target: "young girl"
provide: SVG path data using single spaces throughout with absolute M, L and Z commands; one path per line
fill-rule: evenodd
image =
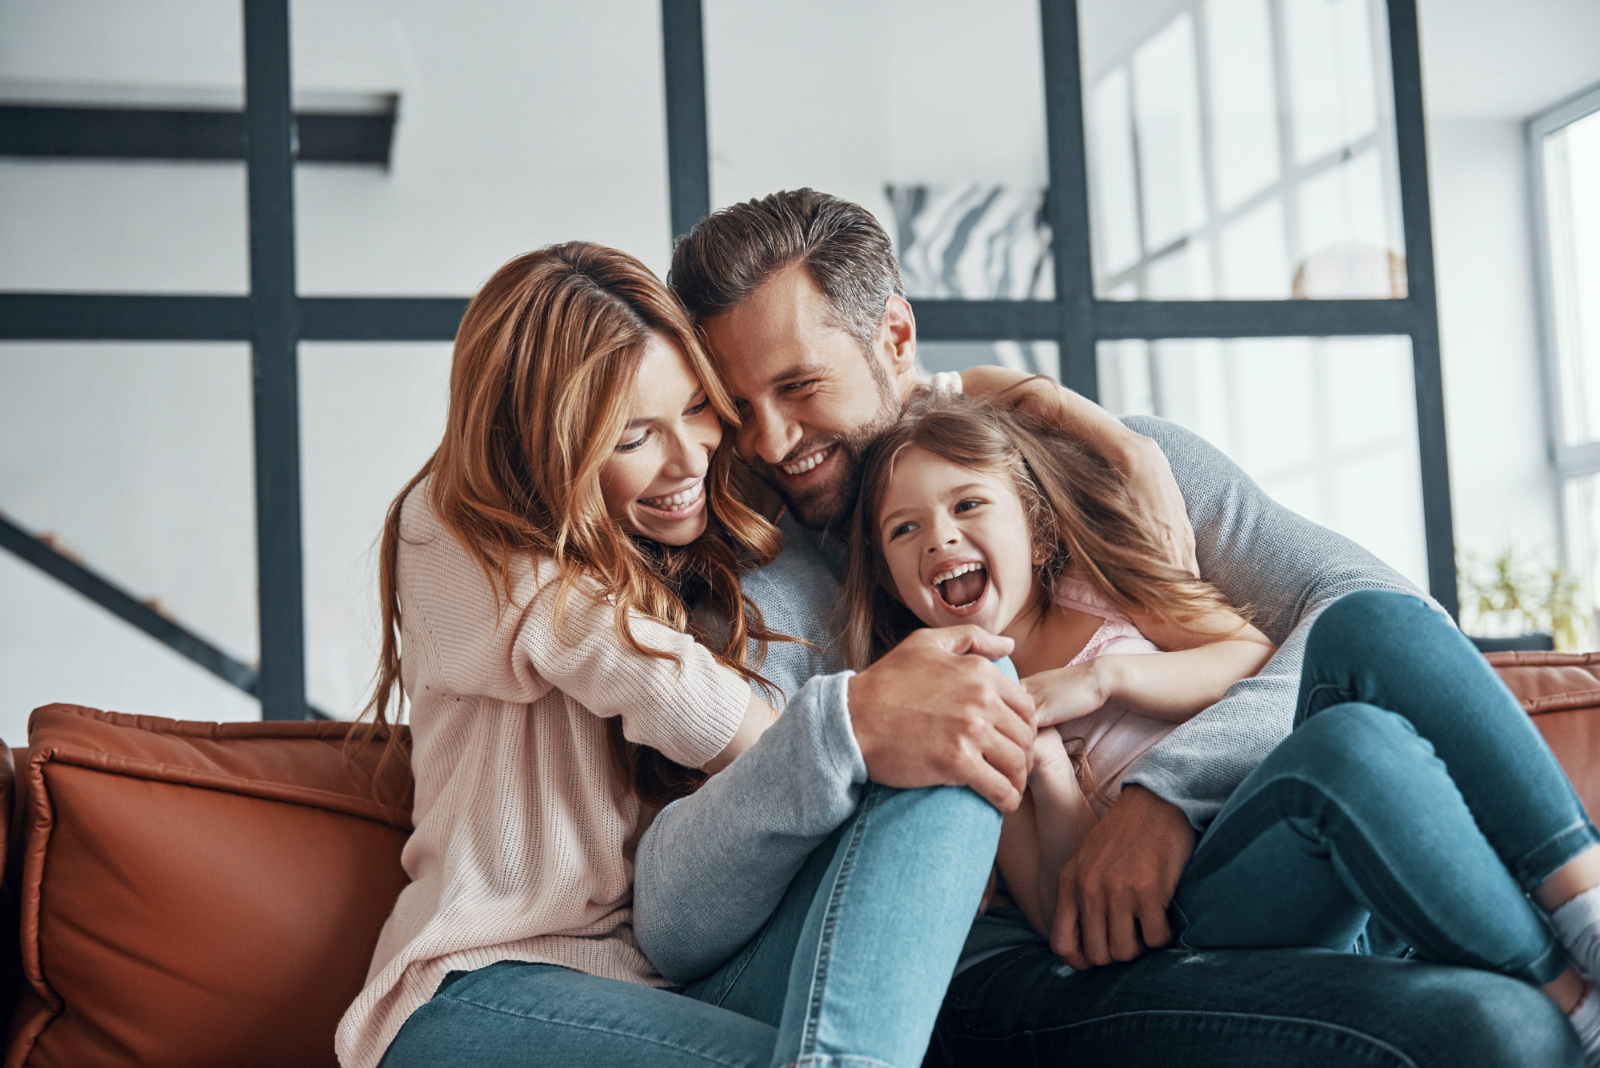
M 1175 726 L 1215 702 L 1232 683 L 1259 670 L 1275 649 L 1269 640 L 1232 610 L 1217 591 L 1174 567 L 1139 519 L 1120 476 L 1099 457 L 1028 413 L 945 396 L 922 402 L 881 439 L 865 469 L 852 545 L 847 647 L 856 667 L 874 660 L 918 625 L 976 624 L 1015 641 L 1012 664 L 1033 683 L 1050 679 L 1055 697 L 1040 713 L 1049 717 L 1036 740 L 1029 791 L 1020 810 L 1005 819 L 998 859 L 1008 892 L 1036 929 L 1047 935 L 1054 920 L 1057 874 L 1118 793 L 1134 760 Z
M 683 313 L 662 284 L 632 256 L 576 242 L 521 256 L 496 272 L 469 305 L 455 341 L 445 438 L 389 509 L 380 551 L 384 636 L 373 715 L 394 753 L 397 686 L 409 700 L 414 830 L 401 859 L 412 881 L 398 898 L 376 948 L 366 985 L 339 1025 L 335 1045 L 346 1068 L 469 1063 L 487 1068 L 528 1063 L 765 1066 L 810 1056 L 820 1036 L 843 1054 L 913 1065 L 927 1043 L 943 982 L 916 984 L 873 957 L 873 943 L 831 945 L 833 928 L 811 918 L 845 901 L 862 920 L 908 941 L 895 922 L 926 924 L 881 886 L 846 873 L 818 891 L 834 853 L 820 848 L 753 949 L 683 991 L 672 990 L 638 949 L 631 926 L 634 850 L 654 811 L 729 763 L 774 721 L 773 709 L 751 693 L 747 643 L 772 639 L 740 592 L 738 569 L 771 560 L 781 545 L 775 529 L 729 494 L 728 454 L 717 447 L 734 410 Z M 821 960 L 869 998 L 921 999 L 891 1020 L 865 1019 L 790 977 L 793 961 Z M 935 899 L 978 900 L 982 862 L 916 868 L 911 882 Z M 971 904 L 953 907 L 930 972 L 954 967 Z M 689 602 L 710 606 L 727 624 L 715 641 L 696 630 Z M 973 796 L 965 808 L 994 827 L 994 812 Z
M 1585 977 L 1600 974 L 1600 839 L 1552 755 L 1495 673 L 1442 613 L 1414 596 L 1366 590 L 1343 597 L 1318 618 L 1307 642 L 1295 730 L 1241 785 L 1199 842 L 1170 909 L 1184 948 L 1317 946 L 1346 951 L 1375 916 L 1427 959 L 1500 971 L 1538 985 L 1569 1015 L 1591 1066 L 1600 1065 L 1600 1004 Z M 854 661 L 864 664 L 915 626 L 975 622 L 1017 640 L 1016 666 L 1040 704 L 1041 735 L 1025 808 L 1007 821 L 997 862 L 1007 887 L 1033 926 L 1049 936 L 1059 873 L 1140 751 L 1266 661 L 1272 646 L 1206 587 L 1163 565 L 1107 465 L 1024 414 L 955 400 L 940 400 L 907 415 L 867 458 L 852 551 L 849 634 Z

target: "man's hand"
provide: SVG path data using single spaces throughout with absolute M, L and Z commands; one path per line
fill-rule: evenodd
M 848 699 L 853 728 L 871 779 L 886 785 L 908 788 L 938 785 L 969 785 L 1003 812 L 1015 811 L 1020 802 L 1029 769 L 1029 755 L 1035 734 L 1033 701 L 1021 686 L 1007 678 L 987 660 L 1009 654 L 1013 643 L 972 626 L 918 629 L 876 663 L 849 679 Z
M 1165 912 L 1183 869 L 1193 851 L 1196 837 L 1183 811 L 1141 786 L 1129 785 L 1062 870 L 1051 948 L 1076 970 L 1133 959 L 1149 948 L 1158 948 L 1172 939 Z

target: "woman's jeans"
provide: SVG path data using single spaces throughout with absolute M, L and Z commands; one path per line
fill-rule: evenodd
M 1414 596 L 1366 590 L 1340 599 L 1313 624 L 1305 655 L 1294 731 L 1240 786 L 1201 840 L 1179 884 L 1173 907 L 1182 947 L 1194 948 L 1317 946 L 1340 950 L 1352 947 L 1373 915 L 1428 960 L 1491 970 L 1542 985 L 1558 977 L 1568 962 L 1527 894 L 1599 838 L 1555 759 L 1519 705 L 1474 647 L 1446 618 Z
M 431 1000 L 409 1017 L 384 1057 L 383 1068 L 442 1065 L 685 1066 L 851 1065 L 914 1068 L 922 1059 L 945 989 L 980 901 L 998 840 L 1000 813 L 966 788 L 896 789 L 869 784 L 856 814 L 810 857 L 765 928 L 732 961 L 679 991 L 590 976 L 558 966 L 509 961 L 447 977 Z

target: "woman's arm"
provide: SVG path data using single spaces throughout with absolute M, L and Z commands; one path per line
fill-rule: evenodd
M 994 366 L 980 366 L 961 372 L 964 393 L 977 397 L 1001 393 L 1017 407 L 1052 421 L 1067 435 L 1085 443 L 1105 457 L 1124 477 L 1172 564 L 1197 575 L 1194 537 L 1184 502 L 1164 453 L 1153 440 L 1129 429 L 1105 409 L 1048 378 Z
M 712 774 L 720 772 L 738 756 L 756 742 L 776 720 L 778 713 L 764 700 L 752 693 L 747 704 L 744 717 L 733 737 L 722 751 L 702 766 L 702 770 Z
M 1182 723 L 1218 701 L 1234 683 L 1257 673 L 1277 649 L 1267 637 L 1232 611 L 1219 609 L 1184 625 L 1136 616 L 1132 622 L 1163 652 L 1139 654 L 1107 654 L 1080 664 L 1037 673 L 1022 683 L 1036 701 L 1038 725 L 1057 724 L 1086 715 L 1113 700 L 1142 715 Z

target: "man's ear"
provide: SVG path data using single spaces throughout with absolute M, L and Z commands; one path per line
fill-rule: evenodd
M 891 374 L 896 377 L 913 373 L 915 368 L 916 342 L 916 325 L 911 306 L 903 297 L 892 293 L 887 300 L 880 336 L 880 342 L 889 361 Z

